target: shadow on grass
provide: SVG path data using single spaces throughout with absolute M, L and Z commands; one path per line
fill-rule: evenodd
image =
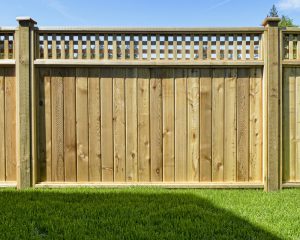
M 91 191 L 68 190 L 62 191 L 53 190 L 37 191 L 27 191 L 19 192 L 10 190 L 0 192 L 0 239 L 108 239 L 280 239 L 275 236 L 227 211 L 214 206 L 208 201 L 189 193 L 164 192 L 156 191 L 149 192 L 136 190 L 132 191 L 95 190 Z

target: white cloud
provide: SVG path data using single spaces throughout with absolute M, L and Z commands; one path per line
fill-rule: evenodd
M 282 10 L 300 10 L 300 0 L 280 0 L 278 4 L 279 9 Z

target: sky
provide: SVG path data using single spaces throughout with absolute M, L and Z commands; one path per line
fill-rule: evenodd
M 81 26 L 126 27 L 244 27 L 254 27 L 259 26 L 268 13 L 274 3 L 277 7 L 280 15 L 286 15 L 292 18 L 295 24 L 300 25 L 300 0 L 0 0 L 1 4 L 0 26 L 16 26 L 16 16 L 30 16 L 36 21 L 38 26 Z

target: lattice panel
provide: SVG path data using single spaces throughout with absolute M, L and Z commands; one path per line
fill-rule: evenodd
M 38 58 L 43 59 L 83 59 L 118 60 L 160 60 L 164 61 L 169 60 L 195 61 L 200 60 L 262 60 L 262 36 L 258 33 L 214 34 L 177 34 L 172 33 L 156 34 L 132 34 L 128 33 L 112 34 L 99 33 L 83 34 L 63 34 L 39 33 L 39 54 Z
M 14 57 L 14 34 L 12 33 L 1 33 L 0 31 L 0 59 L 13 59 Z
M 283 55 L 284 59 L 293 60 L 300 59 L 300 34 L 284 34 L 283 37 Z

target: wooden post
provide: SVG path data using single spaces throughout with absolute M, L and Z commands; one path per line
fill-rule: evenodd
M 264 20 L 263 25 L 266 29 L 265 34 L 265 55 L 264 84 L 266 93 L 264 101 L 266 105 L 264 107 L 266 126 L 265 131 L 264 164 L 264 187 L 265 191 L 275 191 L 280 189 L 280 117 L 280 66 L 279 33 L 279 29 L 278 25 L 280 21 L 280 18 L 274 17 L 268 17 Z
M 27 188 L 32 186 L 32 164 L 31 157 L 32 159 L 31 148 L 31 91 L 32 71 L 33 57 L 31 49 L 33 49 L 32 42 L 32 31 L 36 22 L 29 17 L 17 17 L 16 19 L 19 23 L 16 36 L 16 66 L 17 100 L 17 107 L 16 111 L 17 121 L 17 188 L 22 189 Z

